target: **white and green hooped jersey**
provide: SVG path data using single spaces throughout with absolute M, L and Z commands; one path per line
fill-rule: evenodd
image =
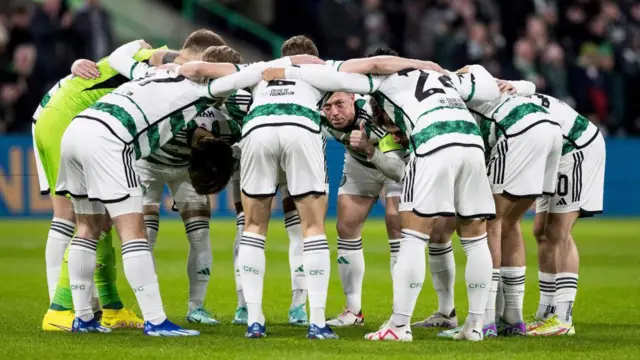
M 245 118 L 248 113 L 250 106 L 252 102 L 252 97 L 251 93 L 245 90 L 238 90 L 225 99 L 224 103 L 219 106 L 219 109 L 231 119 L 235 121 L 241 128 Z
M 535 94 L 529 97 L 532 101 L 548 110 L 554 121 L 558 122 L 562 128 L 563 140 L 562 156 L 575 150 L 583 148 L 589 144 L 595 139 L 599 132 L 598 128 L 586 118 L 577 112 L 567 104 L 551 96 L 540 94 Z
M 320 114 L 318 108 L 325 92 L 314 87 L 304 81 L 294 80 L 274 80 L 272 81 L 260 81 L 252 90 L 252 97 L 253 101 L 250 107 L 248 115 L 244 118 L 243 129 L 243 137 L 248 135 L 254 129 L 266 126 L 295 126 L 304 128 L 315 133 L 320 133 Z
M 476 117 L 480 126 L 482 132 L 482 136 L 488 151 L 495 145 L 500 138 L 505 137 L 513 137 L 521 134 L 537 124 L 547 122 L 555 123 L 548 111 L 530 98 L 522 96 L 506 94 L 501 94 L 501 96 L 494 101 L 482 102 L 471 101 L 466 104 Z
M 51 98 L 61 87 L 64 82 L 74 76 L 73 75 L 69 75 L 60 80 L 44 95 L 32 117 L 32 123 L 36 123 L 42 111 L 46 106 Z
M 221 111 L 213 107 L 210 107 L 195 118 L 193 122 L 189 123 L 188 127 L 181 130 L 171 139 L 158 150 L 145 158 L 146 161 L 156 164 L 175 167 L 179 167 L 188 165 L 190 154 L 190 148 L 187 137 L 187 133 L 194 128 L 199 127 L 210 131 L 214 136 L 231 145 L 237 142 L 241 135 L 241 128 L 237 123 Z

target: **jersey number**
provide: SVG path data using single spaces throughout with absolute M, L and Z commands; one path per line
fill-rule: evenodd
M 149 84 L 150 83 L 177 83 L 186 80 L 185 76 L 179 75 L 175 77 L 166 78 L 154 79 L 146 79 L 146 81 L 143 77 L 140 81 L 139 86 L 145 86 Z
M 535 96 L 539 98 L 541 101 L 541 106 L 545 107 L 543 108 L 548 108 L 550 107 L 550 103 L 549 99 L 545 96 L 540 94 L 535 94 Z
M 568 176 L 563 174 L 558 177 L 556 192 L 557 191 L 558 196 L 566 196 L 568 193 Z
M 417 82 L 415 91 L 414 95 L 418 102 L 420 102 L 429 97 L 435 94 L 445 94 L 445 90 L 440 88 L 425 88 L 425 86 L 430 74 L 425 72 L 421 70 L 417 70 L 421 72 Z M 447 88 L 454 88 L 451 79 L 447 75 L 443 75 L 437 78 L 443 86 Z M 398 73 L 399 76 L 408 76 L 409 72 L 416 71 L 416 69 L 406 69 L 399 72 Z
M 296 85 L 296 82 L 295 81 L 277 80 L 272 80 L 267 83 L 267 87 L 286 86 L 292 86 Z

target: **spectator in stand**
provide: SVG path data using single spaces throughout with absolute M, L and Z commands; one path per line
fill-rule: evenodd
M 96 61 L 107 56 L 115 48 L 113 34 L 111 18 L 109 14 L 104 8 L 101 0 L 85 0 L 85 5 L 75 14 L 72 25 L 75 54 L 77 58 L 84 58 Z
M 323 0 L 320 5 L 320 24 L 323 32 L 324 42 L 327 46 L 327 58 L 339 60 L 362 56 L 364 49 L 365 26 L 361 14 L 359 1 L 353 0 Z
M 382 8 L 381 0 L 364 0 L 362 13 L 365 30 L 365 53 L 369 53 L 379 47 L 389 47 L 391 40 L 391 35 L 389 31 L 389 27 L 385 13 Z

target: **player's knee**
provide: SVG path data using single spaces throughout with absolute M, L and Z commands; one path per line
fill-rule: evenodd
M 73 205 L 69 199 L 63 196 L 54 196 L 52 198 L 53 212 L 53 216 L 57 218 L 63 219 L 72 222 L 76 222 L 76 217 L 74 211 Z
M 144 205 L 143 210 L 144 217 L 145 216 L 159 216 L 159 206 L 155 205 Z
M 353 220 L 348 217 L 342 219 L 338 218 L 336 225 L 336 229 L 338 234 L 338 237 L 342 238 L 347 239 L 355 238 L 359 236 L 358 231 L 360 224 Z

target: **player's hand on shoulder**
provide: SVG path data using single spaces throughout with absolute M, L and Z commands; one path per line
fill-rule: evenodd
M 516 89 L 512 84 L 507 81 L 506 81 L 498 79 L 495 81 L 497 82 L 500 93 L 508 93 L 512 95 L 517 93 Z
M 270 81 L 280 79 L 284 79 L 286 78 L 285 73 L 285 68 L 268 68 L 262 72 L 262 77 L 264 81 Z
M 200 79 L 199 68 L 203 62 L 201 61 L 190 61 L 177 68 L 177 70 L 178 74 L 188 78 L 191 79 Z
M 84 59 L 77 59 L 73 64 L 71 68 L 71 73 L 76 76 L 80 77 L 84 79 L 94 79 L 100 76 L 100 72 L 99 71 L 96 63 L 90 60 Z
M 166 63 L 168 64 L 163 64 L 157 67 L 160 70 L 164 70 L 180 73 L 180 68 L 182 67 L 178 64 L 174 63 Z
M 290 56 L 291 61 L 293 65 L 314 64 L 318 64 L 323 65 L 326 63 L 322 60 L 317 57 L 312 55 L 293 55 L 295 56 Z
M 440 73 L 445 74 L 445 70 L 438 64 L 434 62 L 430 61 L 421 61 L 420 69 L 418 70 L 428 70 L 435 71 Z
M 150 49 L 152 48 L 150 44 L 149 44 L 144 40 L 141 39 L 136 41 L 141 45 L 141 49 Z

